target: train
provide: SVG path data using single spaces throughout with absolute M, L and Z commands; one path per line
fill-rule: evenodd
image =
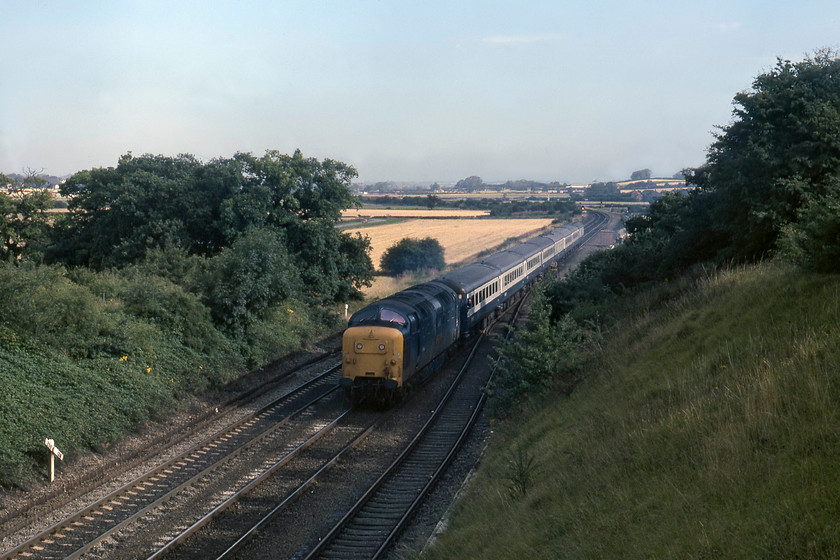
M 538 278 L 581 241 L 584 230 L 582 223 L 561 226 L 527 241 L 450 272 L 431 281 L 414 286 L 377 301 L 355 312 L 350 318 L 342 340 L 342 376 L 339 382 L 347 398 L 355 405 L 391 406 L 401 400 L 409 390 L 424 381 L 444 363 L 448 354 L 459 342 L 485 329 Z

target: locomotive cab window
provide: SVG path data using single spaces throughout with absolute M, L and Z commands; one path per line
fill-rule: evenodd
M 403 315 L 392 310 L 386 308 L 382 308 L 380 312 L 379 320 L 403 326 L 407 325 L 407 320 Z

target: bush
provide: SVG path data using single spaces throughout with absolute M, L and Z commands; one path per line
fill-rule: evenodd
M 443 248 L 437 240 L 432 238 L 425 238 L 420 240 L 411 238 L 404 238 L 385 251 L 381 258 L 380 267 L 387 275 L 397 275 L 405 272 L 426 269 L 442 269 L 445 265 Z
M 788 224 L 782 228 L 779 244 L 779 255 L 814 271 L 832 273 L 840 272 L 840 194 L 840 178 L 837 178 L 826 194 L 809 201 L 799 210 L 797 222 Z
M 91 358 L 102 352 L 118 354 L 122 349 L 113 347 L 119 338 L 117 331 L 117 322 L 101 299 L 88 289 L 71 281 L 62 267 L 54 266 L 17 265 L 9 263 L 0 263 L 0 284 L 4 287 L 0 294 L 0 322 L 24 337 L 74 358 Z
M 261 318 L 263 314 L 273 306 L 300 293 L 301 289 L 299 276 L 288 254 L 281 234 L 269 229 L 255 229 L 236 240 L 231 248 L 226 249 L 209 261 L 210 271 L 206 279 L 206 300 L 216 324 L 235 339 L 244 339 L 245 333 L 250 325 Z
M 568 314 L 555 323 L 549 320 L 549 307 L 543 295 L 537 294 L 528 322 L 523 328 L 516 328 L 509 339 L 502 343 L 499 350 L 499 367 L 490 388 L 498 406 L 504 408 L 528 395 L 539 395 L 551 389 L 557 389 L 564 393 L 569 393 L 578 381 L 580 356 L 579 347 L 584 338 L 584 332 Z

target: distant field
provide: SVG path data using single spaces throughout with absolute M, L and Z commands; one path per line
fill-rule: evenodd
M 536 234 L 551 224 L 552 219 L 519 219 L 515 220 L 491 219 L 474 220 L 470 219 L 459 220 L 445 219 L 417 219 L 394 224 L 381 225 L 374 228 L 352 228 L 344 231 L 348 233 L 358 232 L 370 237 L 372 248 L 371 256 L 375 267 L 378 267 L 382 255 L 385 251 L 403 238 L 423 238 L 430 237 L 438 240 L 444 249 L 444 256 L 447 264 L 457 263 L 474 257 L 482 251 L 496 247 L 510 238 Z
M 351 220 L 358 217 L 364 218 L 375 217 L 383 217 L 387 216 L 394 217 L 429 218 L 442 218 L 479 217 L 489 215 L 489 211 L 479 210 L 435 209 L 422 208 L 412 209 L 367 208 L 347 210 L 342 213 L 343 220 Z
M 564 199 L 570 196 L 564 192 L 547 192 L 507 191 L 503 191 L 491 190 L 493 191 L 461 192 L 453 193 L 455 192 L 434 193 L 435 196 L 441 199 L 451 200 L 474 199 L 505 199 L 514 200 L 534 198 L 540 200 L 554 200 L 558 198 Z M 418 198 L 418 204 L 423 204 L 429 193 L 424 194 L 402 193 L 389 193 L 393 196 L 408 198 L 414 197 Z M 363 202 L 379 195 L 368 195 L 362 197 Z

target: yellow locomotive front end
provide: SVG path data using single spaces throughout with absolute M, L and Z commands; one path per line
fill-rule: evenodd
M 357 326 L 348 328 L 343 335 L 342 370 L 341 384 L 349 398 L 356 403 L 368 401 L 389 404 L 400 396 L 403 385 L 404 336 L 399 329 L 381 326 Z

